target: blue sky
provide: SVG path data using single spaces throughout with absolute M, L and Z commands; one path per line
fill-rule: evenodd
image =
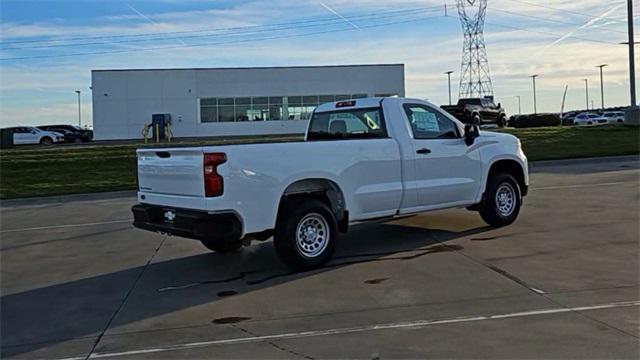
M 345 0 L 301 1 L 284 0 L 262 1 L 182 1 L 178 0 L 128 1 L 0 0 L 0 115 L 2 126 L 18 124 L 71 123 L 77 120 L 76 88 L 82 91 L 83 120 L 91 120 L 90 70 L 109 68 L 210 67 L 395 63 L 406 64 L 406 88 L 408 96 L 429 98 L 440 104 L 447 102 L 445 70 L 453 70 L 454 98 L 457 93 L 462 37 L 459 22 L 454 16 L 445 17 L 444 0 L 349 1 Z M 600 0 L 489 0 L 485 37 L 496 97 L 511 113 L 517 112 L 517 95 L 521 95 L 523 112 L 532 111 L 531 74 L 538 73 L 538 111 L 559 111 L 564 86 L 568 84 L 567 108 L 585 107 L 584 78 L 589 78 L 591 99 L 600 104 L 599 75 L 595 65 L 605 63 L 606 105 L 625 105 L 628 101 L 627 49 L 618 43 L 626 40 L 626 2 L 622 0 L 604 2 Z M 456 15 L 453 0 L 448 0 L 448 15 Z M 331 12 L 328 7 L 351 20 L 351 25 Z

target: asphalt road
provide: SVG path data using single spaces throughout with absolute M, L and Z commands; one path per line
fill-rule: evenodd
M 197 242 L 140 231 L 130 226 L 131 197 L 3 205 L 1 239 L 1 341 L 3 358 L 307 358 L 634 358 L 640 357 L 639 232 L 639 161 L 635 158 L 615 162 L 536 166 L 531 176 L 531 190 L 517 223 L 503 229 L 487 229 L 477 214 L 462 209 L 437 212 L 390 223 L 360 225 L 341 238 L 334 262 L 319 270 L 293 274 L 278 261 L 271 242 L 255 243 L 234 255 L 211 254 Z

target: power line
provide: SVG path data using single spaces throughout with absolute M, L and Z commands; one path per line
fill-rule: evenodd
M 519 0 L 507 0 L 510 1 L 528 5 L 552 10 L 559 12 L 563 12 L 577 15 L 587 17 L 593 19 L 599 17 L 590 14 L 559 8 L 554 7 L 546 5 L 539 4 L 533 3 L 527 1 Z M 625 22 L 618 19 L 610 18 L 606 17 L 602 17 L 602 19 L 606 19 L 611 21 L 620 22 Z
M 537 30 L 533 30 L 520 27 L 501 24 L 489 22 L 485 22 L 486 24 L 494 26 L 512 29 L 522 31 L 540 34 L 550 36 L 559 37 L 566 36 L 563 34 L 559 34 L 551 32 Z M 579 40 L 590 42 L 601 43 L 611 45 L 619 45 L 617 42 L 613 42 L 601 40 L 582 37 L 571 35 L 567 38 L 573 38 Z
M 246 31 L 229 32 L 220 34 L 205 34 L 181 36 L 168 38 L 128 39 L 104 42 L 94 42 L 59 44 L 46 45 L 26 46 L 2 48 L 1 50 L 24 50 L 72 47 L 99 45 L 107 45 L 129 43 L 149 42 L 156 41 L 164 41 L 176 39 L 190 39 L 214 37 L 226 37 L 243 35 L 260 34 L 266 32 L 272 32 L 295 29 L 309 28 L 323 26 L 339 25 L 345 22 L 341 19 L 327 19 L 322 23 L 315 23 L 303 25 L 296 25 L 273 28 L 269 28 Z M 411 16 L 417 13 L 426 13 L 435 11 L 433 10 L 419 10 L 412 9 L 406 10 L 400 13 L 385 15 L 377 15 L 357 16 L 358 20 L 363 20 L 374 21 L 402 16 L 406 16 L 406 13 L 411 12 Z
M 56 58 L 93 55 L 100 55 L 122 53 L 176 49 L 181 49 L 191 47 L 197 47 L 243 43 L 280 39 L 296 38 L 323 34 L 350 31 L 355 31 L 352 27 L 347 28 L 313 32 L 300 34 L 291 34 L 249 39 L 226 41 L 178 46 L 154 47 L 136 49 L 120 50 L 114 50 L 90 52 L 73 53 L 65 54 L 40 55 L 8 58 L 0 58 L 0 61 L 4 61 L 27 60 L 49 58 Z M 443 15 L 428 17 L 422 17 L 414 19 L 390 22 L 378 24 L 360 26 L 361 29 L 375 28 L 380 27 L 417 22 L 432 19 L 443 18 Z
M 191 30 L 134 34 L 121 34 L 109 35 L 62 38 L 42 40 L 28 40 L 0 41 L 0 45 L 27 43 L 41 43 L 86 40 L 125 38 L 130 38 L 154 36 L 158 36 L 204 32 L 217 32 L 259 28 L 290 25 L 301 24 L 306 24 L 316 22 L 334 21 L 337 19 L 325 17 L 319 17 L 303 19 L 297 21 L 258 25 L 250 25 L 221 28 L 207 28 Z M 422 7 L 407 9 L 368 12 L 357 15 L 348 15 L 347 17 L 351 20 L 373 15 L 382 14 L 402 13 L 433 9 L 443 9 L 443 4 L 438 6 Z
M 486 24 L 498 27 L 507 28 L 521 31 L 533 33 L 550 36 L 559 37 L 566 36 L 563 34 L 559 34 L 551 32 L 536 30 L 529 29 L 521 27 L 514 26 L 485 21 L 485 25 Z M 601 40 L 588 38 L 571 35 L 566 37 L 572 38 L 584 41 L 600 43 L 611 45 L 620 45 L 616 42 Z M 458 16 L 449 16 L 449 17 L 458 19 Z
M 527 15 L 520 13 L 499 9 L 493 8 L 488 8 L 492 11 L 495 11 L 509 14 L 522 17 L 525 17 L 542 21 L 561 24 L 576 26 L 580 26 L 584 24 L 579 23 L 562 21 L 553 19 L 540 17 L 531 15 Z M 611 29 L 603 28 L 598 28 L 598 31 L 605 31 L 618 33 L 627 34 L 626 31 Z

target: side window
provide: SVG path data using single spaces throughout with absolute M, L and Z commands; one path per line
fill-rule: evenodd
M 423 105 L 405 104 L 404 109 L 411 127 L 413 133 L 414 139 L 451 139 L 460 137 L 456 124 L 439 112 Z

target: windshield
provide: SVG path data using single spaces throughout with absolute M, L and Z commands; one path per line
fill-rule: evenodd
M 482 105 L 482 103 L 481 99 L 460 99 L 458 103 L 460 105 Z
M 307 140 L 329 140 L 352 139 L 383 138 L 387 137 L 386 131 L 381 113 L 380 108 L 369 108 L 367 109 L 357 109 L 318 113 L 314 113 L 310 121 L 309 131 L 307 136 Z

